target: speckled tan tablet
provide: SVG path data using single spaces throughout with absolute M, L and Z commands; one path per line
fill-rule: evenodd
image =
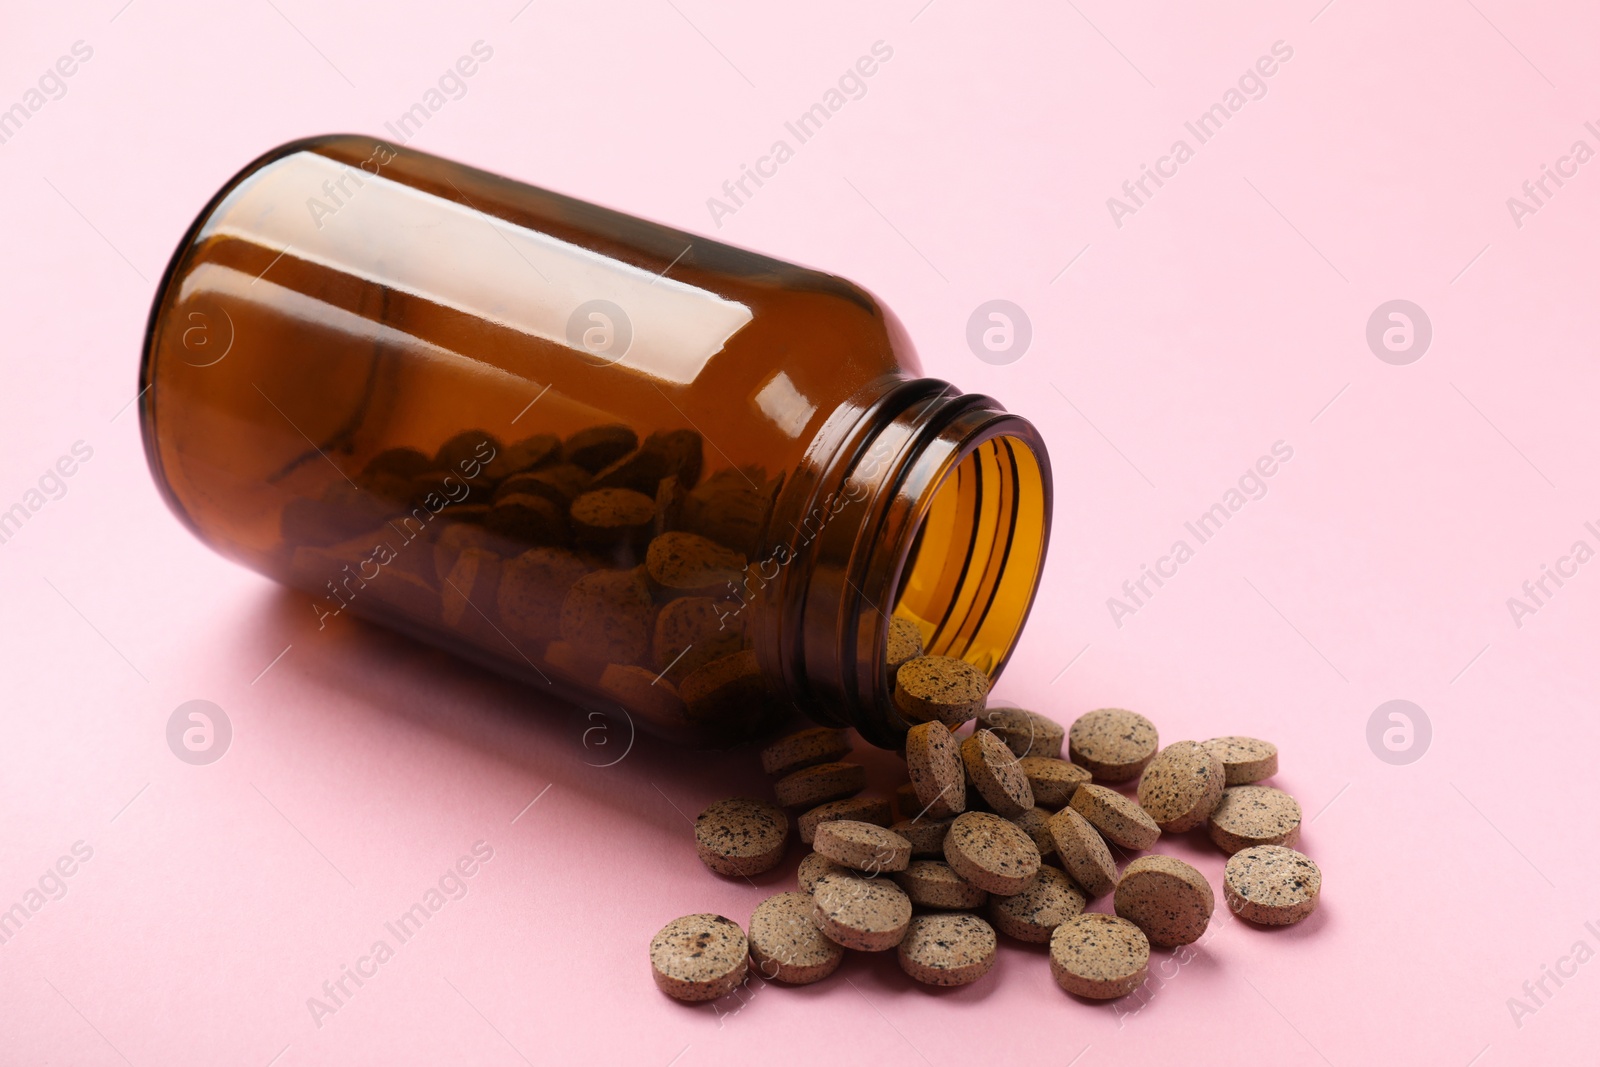
M 911 843 L 883 826 L 852 820 L 836 820 L 823 823 L 817 827 L 812 841 L 815 851 L 844 866 L 870 874 L 905 870 L 911 859 Z
M 813 983 L 833 973 L 844 959 L 845 949 L 822 934 L 812 918 L 814 903 L 809 893 L 785 892 L 771 896 L 758 905 L 750 919 L 748 938 L 750 957 L 758 973 L 764 978 L 797 985 Z
M 1210 739 L 1202 743 L 1217 754 L 1222 761 L 1225 769 L 1225 785 L 1230 786 L 1254 783 L 1278 773 L 1278 747 L 1270 742 L 1249 737 L 1233 735 Z
M 562 506 L 544 496 L 531 493 L 509 493 L 497 497 L 496 501 L 484 517 L 484 528 L 498 537 L 510 542 L 523 545 L 552 544 L 563 543 L 569 539 L 569 521 Z
M 990 921 L 999 931 L 1019 940 L 1034 943 L 1047 943 L 1057 925 L 1082 913 L 1087 903 L 1087 897 L 1064 872 L 1049 866 L 1041 868 L 1038 878 L 1024 892 L 1008 897 L 994 897 L 990 899 L 987 914 Z
M 1097 913 L 1086 913 L 1062 922 L 1050 938 L 1050 967 L 1057 984 L 1066 992 L 1092 999 L 1114 999 L 1130 993 L 1144 981 L 1147 974 L 1150 947 L 1147 938 L 1134 924 L 1118 917 Z
M 513 638 L 547 642 L 559 636 L 564 601 L 569 591 L 589 570 L 589 566 L 572 553 L 559 549 L 535 548 L 503 563 L 497 598 L 497 605 L 502 625 Z
M 699 1002 L 717 999 L 736 989 L 747 973 L 748 959 L 748 941 L 738 924 L 720 915 L 702 913 L 683 916 L 667 924 L 652 939 L 649 952 L 655 984 L 667 995 L 682 1001 Z
M 800 891 L 809 895 L 813 892 L 817 881 L 826 874 L 855 874 L 848 869 L 815 852 L 811 852 L 801 860 L 797 872 L 797 881 Z
M 1116 867 L 1108 847 L 1097 830 L 1087 822 L 1079 812 L 1069 806 L 1049 818 L 1048 828 L 1063 868 L 1090 897 L 1099 897 L 1113 890 L 1117 879 Z
M 1010 820 L 1030 835 L 1039 851 L 1042 859 L 1055 853 L 1054 842 L 1050 835 L 1048 827 L 1051 812 L 1043 808 L 1036 806 L 1009 818 Z
M 706 662 L 684 678 L 679 688 L 691 721 L 712 727 L 741 725 L 759 717 L 759 711 L 770 698 L 769 681 L 761 669 L 754 650 L 747 649 Z
M 1230 855 L 1251 847 L 1265 845 L 1293 846 L 1298 842 L 1301 823 L 1301 809 L 1293 797 L 1278 789 L 1257 784 L 1225 788 L 1220 802 L 1211 814 L 1208 832 L 1213 842 Z
M 920 806 L 909 814 L 940 818 L 959 814 L 966 809 L 967 784 L 960 746 L 943 723 L 936 720 L 917 724 L 907 732 L 905 754 L 912 787 Z
M 892 682 L 899 668 L 912 659 L 923 654 L 923 641 L 920 629 L 910 619 L 895 617 L 890 619 L 885 653 L 888 676 Z
M 1062 759 L 1030 755 L 1019 758 L 1019 765 L 1032 790 L 1035 805 L 1053 812 L 1067 805 L 1078 786 L 1090 782 L 1091 774 L 1086 768 Z
M 801 841 L 809 845 L 813 842 L 816 830 L 822 823 L 840 820 L 853 820 L 888 827 L 892 820 L 889 801 L 880 797 L 869 797 L 861 796 L 826 803 L 807 811 L 796 820 Z
M 990 896 L 986 891 L 962 879 L 947 863 L 936 860 L 914 860 L 905 870 L 894 874 L 893 879 L 907 894 L 914 906 L 952 910 L 980 908 Z
M 1033 792 L 1018 759 L 998 737 L 987 729 L 980 729 L 961 743 L 960 752 L 967 779 L 980 794 L 990 809 L 1003 816 L 1014 816 L 1034 806 Z
M 562 454 L 565 461 L 579 466 L 591 473 L 598 471 L 619 459 L 637 447 L 637 436 L 631 428 L 617 423 L 586 428 L 573 434 L 563 442 Z
M 943 856 L 943 843 L 954 818 L 937 819 L 927 816 L 914 819 L 907 819 L 891 824 L 889 828 L 911 842 L 913 858 L 938 858 Z
M 902 818 L 909 819 L 916 817 L 922 810 L 923 806 L 918 799 L 913 784 L 909 782 L 904 782 L 894 790 L 894 800 L 896 809 Z
M 743 577 L 747 562 L 743 555 L 697 534 L 680 531 L 668 531 L 650 540 L 645 557 L 645 566 L 652 586 L 670 596 L 696 595 L 726 597 Z M 584 497 L 573 505 L 574 522 Z M 655 504 L 651 499 L 649 515 L 654 516 Z
M 997 939 L 991 926 L 979 917 L 968 914 L 929 914 L 915 917 L 898 948 L 898 958 L 902 970 L 914 980 L 924 984 L 949 987 L 967 985 L 983 977 L 993 967 L 997 952 Z
M 846 948 L 868 952 L 885 951 L 899 945 L 912 918 L 912 903 L 903 890 L 887 878 L 869 878 L 854 874 L 831 873 L 818 878 L 813 889 L 813 919 L 827 937 Z
M 864 768 L 856 764 L 841 762 L 832 762 L 809 767 L 792 773 L 774 782 L 774 790 L 779 804 L 785 807 L 811 808 L 820 804 L 853 796 L 865 788 L 866 777 Z
M 632 665 L 607 664 L 602 670 L 598 681 L 599 689 L 616 699 L 619 704 L 651 722 L 668 729 L 684 727 L 687 721 L 683 702 L 672 683 L 657 676 L 654 672 Z
M 982 711 L 989 687 L 989 679 L 982 670 L 962 660 L 943 656 L 921 656 L 906 662 L 895 674 L 894 703 L 904 717 L 911 722 L 938 720 L 951 727 L 957 726 Z
M 957 817 L 946 836 L 944 844 L 945 859 L 963 879 L 991 893 L 1011 896 L 1025 889 L 1037 875 L 1042 862 L 1038 850 L 1027 833 L 1016 825 L 995 814 L 980 812 L 967 812 Z
M 1310 915 L 1317 906 L 1322 880 L 1318 866 L 1306 856 L 1290 848 L 1270 845 L 1248 848 L 1232 856 L 1225 867 L 1223 886 L 1225 900 L 1232 911 L 1241 918 L 1259 924 L 1278 926 L 1295 923 Z
M 1164 832 L 1181 832 L 1190 830 L 1204 822 L 1221 799 L 1225 776 L 1222 760 L 1209 748 L 1194 741 L 1178 741 L 1163 748 L 1144 769 L 1137 790 L 1138 803 Z
M 528 494 L 542 496 L 558 506 L 563 511 L 583 492 L 592 478 L 589 472 L 571 463 L 558 463 L 533 472 L 512 475 L 497 486 L 493 498 L 497 502 L 512 496 Z
M 732 616 L 726 603 L 706 597 L 680 597 L 663 604 L 653 623 L 650 660 L 655 672 L 678 685 L 700 668 L 716 660 L 739 652 L 744 646 L 743 616 Z
M 988 707 L 978 715 L 978 725 L 991 730 L 1019 757 L 1034 756 L 1045 758 L 1061 758 L 1066 729 L 1047 716 L 1020 708 L 1002 707 Z
M 607 662 L 630 663 L 642 658 L 648 650 L 652 634 L 654 609 L 647 585 L 638 570 L 606 570 L 587 574 L 572 584 L 563 601 L 560 618 L 561 637 L 575 645 L 590 657 Z
M 1214 907 L 1213 891 L 1204 876 L 1189 864 L 1170 856 L 1152 855 L 1137 858 L 1126 866 L 1115 890 L 1114 907 L 1117 915 L 1136 924 L 1154 945 L 1170 948 L 1192 943 L 1204 934 Z
M 790 822 L 782 810 L 764 801 L 746 798 L 735 798 L 714 803 L 701 812 L 694 823 L 698 855 L 707 867 L 721 875 L 746 876 L 770 870 L 782 861 Z
M 497 637 L 490 613 L 494 612 L 500 579 L 501 559 L 493 552 L 469 548 L 460 553 L 451 569 L 440 581 L 441 618 L 445 625 L 486 641 Z
M 598 489 L 585 492 L 577 497 L 570 506 L 569 517 L 574 538 L 581 544 L 602 547 L 628 545 L 638 548 L 644 545 L 653 531 L 655 504 L 653 497 L 628 489 Z
M 782 776 L 807 767 L 840 760 L 851 751 L 851 743 L 846 730 L 824 727 L 813 727 L 782 737 L 765 747 L 760 755 L 763 770 L 769 775 Z
M 1151 817 L 1133 800 L 1112 789 L 1091 783 L 1080 786 L 1074 793 L 1070 807 L 1077 811 L 1109 841 L 1131 850 L 1141 850 L 1150 847 L 1160 836 L 1161 830 Z
M 1071 761 L 1089 769 L 1097 781 L 1120 782 L 1135 779 L 1157 752 L 1159 745 L 1158 733 L 1154 725 L 1142 715 L 1122 709 L 1101 709 L 1081 715 L 1068 730 L 1068 744 Z

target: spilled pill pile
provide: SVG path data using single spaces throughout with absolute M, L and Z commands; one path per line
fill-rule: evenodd
M 1266 741 L 1237 735 L 1160 745 L 1157 727 L 1141 714 L 1117 708 L 1087 712 L 1065 729 L 1044 715 L 1011 707 L 987 708 L 988 683 L 982 672 L 960 660 L 922 653 L 915 634 L 891 627 L 890 660 L 896 706 L 912 725 L 905 738 L 906 781 L 888 798 L 865 796 L 866 768 L 847 760 L 852 746 L 846 731 L 816 726 L 774 741 L 760 753 L 762 768 L 774 778 L 772 801 L 740 797 L 711 804 L 695 822 L 697 851 L 709 870 L 751 877 L 781 864 L 792 828 L 812 850 L 799 864 L 797 890 L 777 893 L 756 907 L 746 936 L 736 922 L 716 914 L 693 914 L 668 922 L 649 946 L 654 979 L 663 993 L 684 1001 L 706 1001 L 728 994 L 754 969 L 764 979 L 803 985 L 831 976 L 849 952 L 896 952 L 900 967 L 915 983 L 956 987 L 980 980 L 995 963 L 999 936 L 1047 947 L 1049 972 L 1062 990 L 1088 1000 L 1110 1000 L 1130 994 L 1147 978 L 1151 949 L 1177 949 L 1203 937 L 1218 896 L 1201 871 L 1176 857 L 1152 852 L 1129 859 L 1119 871 L 1113 852 L 1145 852 L 1169 834 L 1202 833 L 1228 856 L 1220 896 L 1237 918 L 1263 927 L 1301 922 L 1318 906 L 1322 872 L 1297 850 L 1302 810 L 1287 792 L 1259 783 L 1278 772 L 1278 748 Z M 1086 911 L 1091 901 L 1110 895 L 1111 913 Z

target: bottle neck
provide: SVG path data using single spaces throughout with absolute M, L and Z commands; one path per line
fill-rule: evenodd
M 961 393 L 944 381 L 893 377 L 872 384 L 837 409 L 808 448 L 806 460 L 780 497 L 769 532 L 767 557 L 755 563 L 753 578 L 767 584 L 756 617 L 756 648 L 763 663 L 780 675 L 796 705 L 818 721 L 855 728 L 877 746 L 899 748 L 908 725 L 895 710 L 886 659 L 889 619 L 907 618 L 921 630 L 926 652 L 965 659 L 997 678 L 1009 657 L 1032 605 L 1044 561 L 1051 516 L 1051 478 L 1047 452 L 1036 428 L 986 396 Z

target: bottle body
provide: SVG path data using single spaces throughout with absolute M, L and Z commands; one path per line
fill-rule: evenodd
M 319 628 L 348 613 L 377 619 L 586 705 L 625 709 L 642 726 L 710 743 L 756 732 L 796 700 L 832 706 L 831 718 L 853 719 L 860 701 L 890 699 L 871 671 L 897 603 L 926 585 L 916 617 L 935 651 L 941 626 L 953 626 L 950 648 L 997 672 L 1031 600 L 1048 528 L 1048 464 L 1031 426 L 921 377 L 902 329 L 868 294 L 851 284 L 375 140 L 340 136 L 285 145 L 250 165 L 208 206 L 177 252 L 155 301 L 144 357 L 141 410 L 151 467 L 171 506 L 205 542 L 246 565 L 307 592 Z M 1011 590 L 1009 637 L 976 640 L 984 621 L 932 618 L 973 565 L 919 558 L 978 552 Z M 986 524 L 982 504 L 940 489 L 963 469 L 981 484 L 986 464 L 1022 488 L 967 487 L 1000 512 Z M 839 688 L 834 673 L 854 673 L 871 698 Z M 998 552 L 985 539 L 1014 541 L 1019 520 L 1028 546 Z M 855 580 L 878 584 L 865 620 Z M 998 575 L 1021 560 L 1033 571 L 1024 584 Z M 893 711 L 879 708 L 881 738 L 892 744 Z

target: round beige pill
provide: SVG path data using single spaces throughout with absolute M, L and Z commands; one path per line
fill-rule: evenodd
M 1192 943 L 1204 934 L 1214 908 L 1214 894 L 1205 877 L 1189 864 L 1170 856 L 1152 855 L 1137 858 L 1126 867 L 1115 891 L 1114 906 L 1117 915 L 1132 922 L 1141 929 L 1153 945 L 1170 948 Z
M 1134 924 L 1118 917 L 1097 913 L 1085 913 L 1063 922 L 1054 931 L 1050 940 L 1050 968 L 1057 983 L 1064 991 L 1083 997 L 1101 1000 L 1118 998 L 1135 990 L 1146 979 L 1150 949 L 1148 939 Z
M 816 852 L 811 852 L 804 857 L 798 866 L 797 873 L 797 883 L 800 891 L 808 895 L 813 893 L 818 880 L 826 874 L 855 874 L 850 869 L 838 864 Z
M 1074 793 L 1070 807 L 1078 812 L 1108 840 L 1130 850 L 1140 850 L 1148 848 L 1160 837 L 1161 831 L 1158 825 L 1137 803 L 1120 793 L 1106 787 L 1090 783 L 1079 787 Z
M 1042 867 L 1034 883 L 1017 895 L 990 898 L 987 915 L 996 929 L 1016 939 L 1032 943 L 1048 943 L 1057 925 L 1082 913 L 1087 903 L 1086 896 L 1065 873 L 1053 867 Z
M 1098 782 L 1120 782 L 1135 779 L 1157 752 L 1160 741 L 1155 726 L 1144 716 L 1122 709 L 1101 709 L 1081 715 L 1068 730 L 1068 747 L 1071 761 L 1087 768 Z
M 1034 806 L 1032 789 L 1018 759 L 1004 743 L 989 730 L 980 729 L 961 743 L 960 753 L 967 778 L 994 813 L 1004 816 L 1016 815 Z
M 1272 776 L 1278 772 L 1278 750 L 1276 745 L 1266 741 L 1244 736 L 1233 735 L 1210 739 L 1202 743 L 1217 754 L 1223 763 L 1225 771 L 1225 784 L 1229 786 L 1250 784 Z
M 1032 790 L 1035 805 L 1053 812 L 1067 805 L 1078 786 L 1089 782 L 1092 776 L 1086 768 L 1062 759 L 1028 755 L 1019 758 L 1019 765 Z
M 983 708 L 989 688 L 989 677 L 977 667 L 962 660 L 943 656 L 920 656 L 907 662 L 896 671 L 893 697 L 896 707 L 907 720 L 914 723 L 936 719 L 953 728 L 973 717 Z
M 807 811 L 796 820 L 800 839 L 805 844 L 812 844 L 817 827 L 826 822 L 841 820 L 853 820 L 887 827 L 892 820 L 889 801 L 879 797 L 859 796 L 842 800 L 829 802 Z
M 1090 897 L 1099 897 L 1113 890 L 1117 880 L 1116 867 L 1107 845 L 1096 829 L 1074 808 L 1068 806 L 1050 817 L 1047 826 L 1063 868 Z
M 1291 795 L 1274 788 L 1255 784 L 1226 788 L 1215 810 L 1211 813 L 1208 833 L 1214 843 L 1230 856 L 1244 849 L 1262 845 L 1293 846 L 1298 842 L 1302 815 L 1300 807 Z
M 1043 859 L 1055 854 L 1055 845 L 1048 828 L 1052 812 L 1040 807 L 1036 806 L 1015 816 L 1009 817 L 1011 821 L 1024 830 L 1033 840 Z
M 995 814 L 980 812 L 968 812 L 956 817 L 944 841 L 945 860 L 963 879 L 993 894 L 1012 895 L 1025 889 L 1037 875 L 1041 865 L 1041 857 L 1031 838 L 1023 829 Z
M 910 782 L 919 806 L 911 815 L 921 814 L 935 818 L 942 818 L 962 813 L 966 807 L 967 783 L 960 745 L 942 722 L 935 720 L 916 725 L 907 732 L 905 754 Z
M 1023 709 L 1003 707 L 986 707 L 977 717 L 978 726 L 992 730 L 1018 757 L 1061 758 L 1066 730 L 1057 722 L 1044 715 Z
M 1282 926 L 1298 922 L 1316 910 L 1322 879 L 1319 867 L 1306 856 L 1290 848 L 1270 845 L 1247 848 L 1228 859 L 1224 874 L 1224 897 L 1230 909 L 1240 918 L 1263 925 Z
M 914 917 L 904 938 L 899 944 L 897 955 L 902 970 L 915 981 L 929 985 L 950 987 L 967 985 L 983 977 L 993 966 L 997 953 L 997 940 L 994 930 L 982 918 L 968 914 L 928 914 Z
M 813 920 L 814 901 L 809 893 L 785 892 L 769 897 L 757 906 L 750 920 L 748 938 L 750 958 L 759 974 L 768 979 L 796 985 L 813 983 L 832 974 L 844 959 L 845 949 L 824 935 Z
M 768 775 L 783 776 L 804 768 L 819 764 L 839 761 L 851 751 L 852 745 L 845 730 L 822 727 L 815 727 L 785 736 L 771 743 L 761 751 L 760 757 L 763 769 Z
M 912 916 L 912 903 L 902 888 L 885 878 L 866 878 L 858 874 L 826 874 L 817 880 L 812 891 L 814 921 L 826 936 L 845 948 L 868 952 L 886 951 L 897 946 L 905 935 Z
M 772 697 L 769 681 L 762 671 L 753 650 L 747 649 L 707 661 L 683 678 L 680 690 L 689 720 L 712 737 L 729 730 L 741 729 L 763 717 Z
M 1163 832 L 1184 832 L 1202 824 L 1221 800 L 1225 774 L 1222 761 L 1212 750 L 1197 742 L 1180 741 L 1164 747 L 1143 770 L 1137 789 L 1138 802 Z
M 780 805 L 786 807 L 811 808 L 821 804 L 853 796 L 865 789 L 866 779 L 865 769 L 856 763 L 832 762 L 809 767 L 789 774 L 774 783 L 774 792 Z
M 914 786 L 908 781 L 895 788 L 894 795 L 895 806 L 902 818 L 910 819 L 916 816 L 921 812 L 923 807 L 916 794 Z
M 747 876 L 768 871 L 782 862 L 790 822 L 782 810 L 766 802 L 748 798 L 734 798 L 714 803 L 701 812 L 695 822 L 695 834 L 698 854 L 703 863 L 716 873 L 732 876 Z
M 943 843 L 954 818 L 935 819 L 924 816 L 916 819 L 906 819 L 892 824 L 889 828 L 911 842 L 913 858 L 938 858 L 943 856 Z
M 682 1001 L 699 1002 L 713 1000 L 732 992 L 746 976 L 748 964 L 748 943 L 745 935 L 736 922 L 720 915 L 702 913 L 683 916 L 667 924 L 652 939 L 649 952 L 655 984 L 667 995 Z
M 935 860 L 913 860 L 905 870 L 894 874 L 893 879 L 907 894 L 914 906 L 951 910 L 961 910 L 981 907 L 990 897 L 986 891 L 962 879 L 947 863 Z
M 888 676 L 892 683 L 899 667 L 923 654 L 923 640 L 921 632 L 917 625 L 907 618 L 893 617 L 889 623 L 885 656 Z
M 844 866 L 870 874 L 905 870 L 911 859 L 911 842 L 882 826 L 851 820 L 837 820 L 823 823 L 817 827 L 813 843 L 815 851 Z
M 648 651 L 653 632 L 654 611 L 648 587 L 642 576 L 634 571 L 605 570 L 587 574 L 572 584 L 563 601 L 560 619 L 560 637 L 581 649 L 586 655 L 603 662 L 630 663 L 642 658 Z

